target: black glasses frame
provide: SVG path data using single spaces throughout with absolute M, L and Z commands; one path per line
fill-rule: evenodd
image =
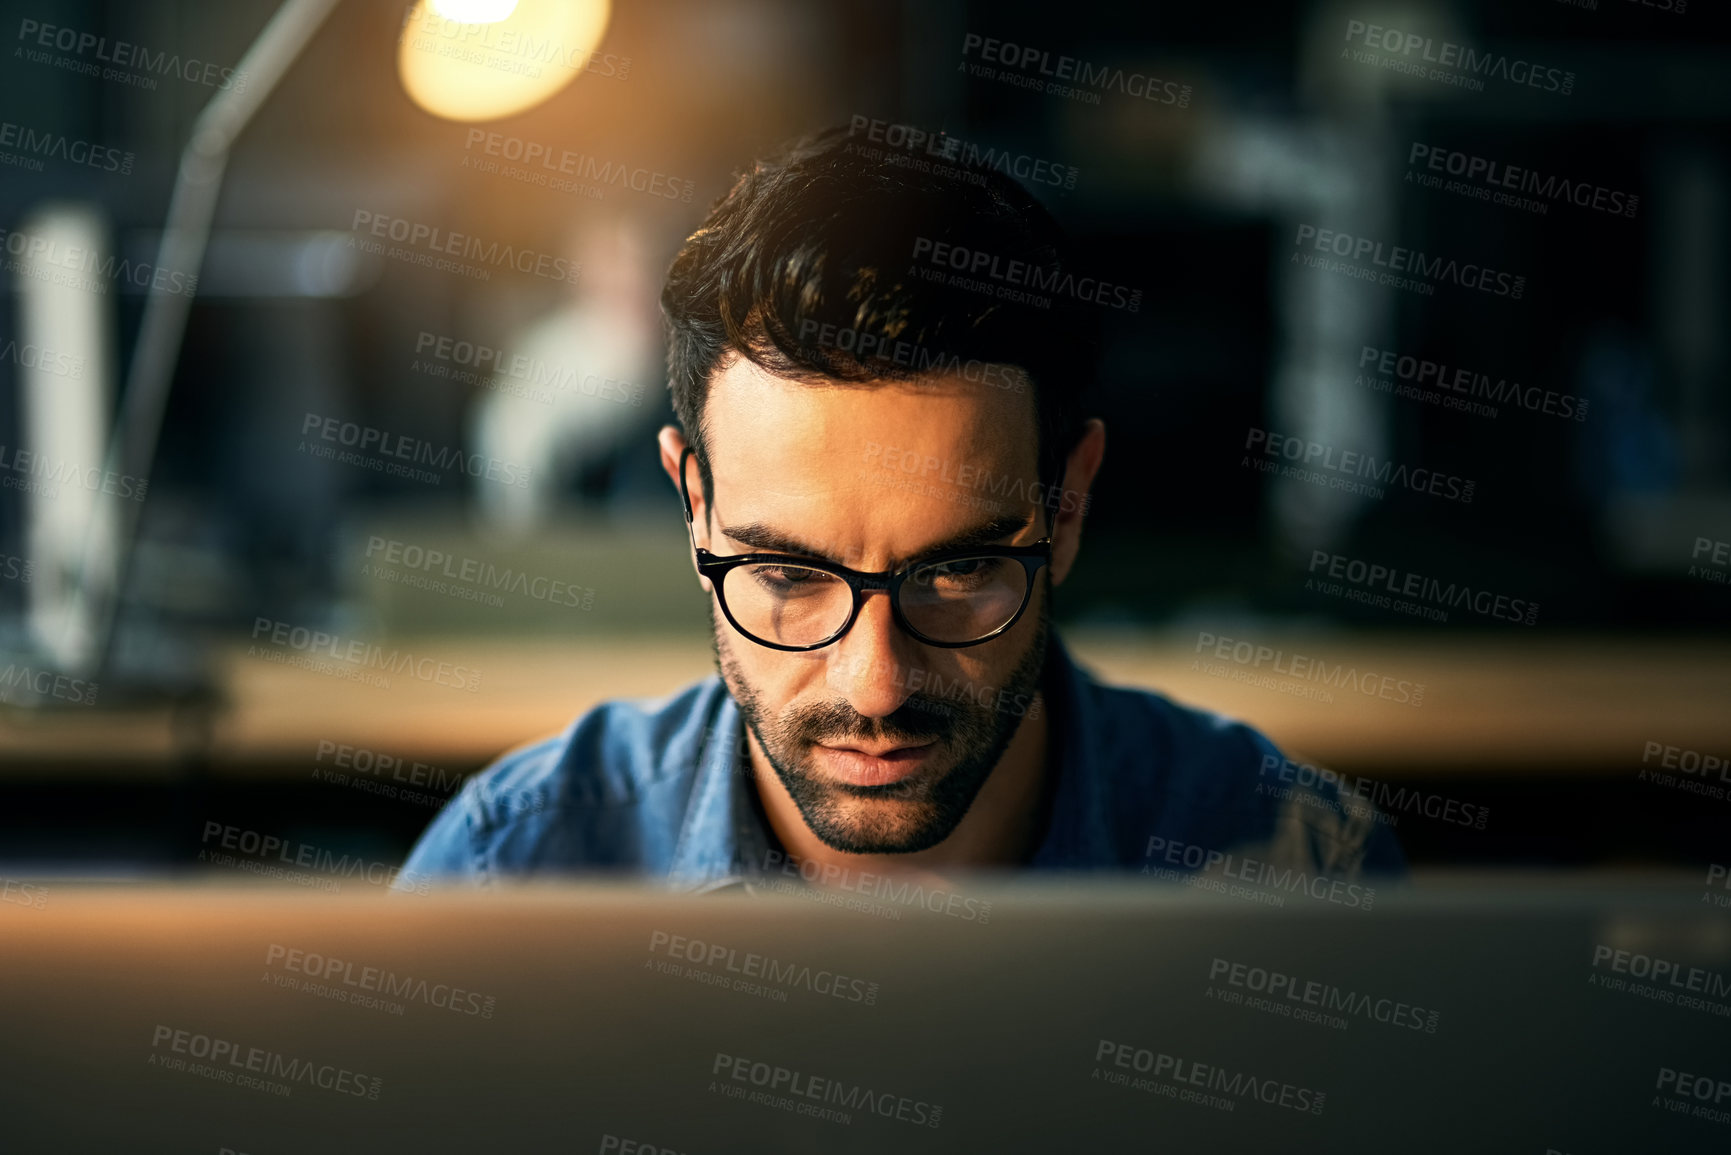
M 717 555 L 695 545 L 694 518 L 686 476 L 686 462 L 696 451 L 687 446 L 680 460 L 681 498 L 699 573 L 713 584 L 723 612 L 737 631 L 759 645 L 786 652 L 807 652 L 834 644 L 853 627 L 868 593 L 881 590 L 889 595 L 893 619 L 903 631 L 926 645 L 950 649 L 968 648 L 1001 636 L 1019 621 L 1031 600 L 1037 571 L 1050 562 L 1052 542 L 1049 536 L 1027 546 L 995 546 L 969 547 L 940 551 L 911 560 L 899 569 L 874 572 L 857 571 L 823 559 L 780 553 Z M 1019 560 L 1025 569 L 1027 581 L 1021 603 L 1012 616 L 1001 626 L 982 637 L 962 642 L 933 640 L 912 626 L 901 612 L 900 589 L 915 570 L 949 561 L 986 557 Z M 810 645 L 796 646 L 767 641 L 745 629 L 734 617 L 726 601 L 724 578 L 732 570 L 746 564 L 795 565 L 828 573 L 846 582 L 852 592 L 853 606 L 844 624 L 828 638 Z

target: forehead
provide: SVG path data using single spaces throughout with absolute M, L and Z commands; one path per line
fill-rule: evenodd
M 713 376 L 705 408 L 707 448 L 715 484 L 715 513 L 720 527 L 760 523 L 797 536 L 830 557 L 875 568 L 1008 512 L 1032 512 L 1037 501 L 1035 408 L 1031 390 L 1004 387 L 1013 376 L 1000 371 L 973 381 L 957 374 L 859 385 L 785 380 L 737 356 Z

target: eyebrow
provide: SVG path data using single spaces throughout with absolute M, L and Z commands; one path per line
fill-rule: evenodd
M 889 567 L 892 571 L 913 558 L 950 550 L 995 544 L 1001 539 L 1019 532 L 1031 523 L 1036 510 L 1028 513 L 1003 515 L 958 533 L 942 541 L 921 549 L 903 558 L 891 558 Z M 840 560 L 808 544 L 795 536 L 764 523 L 754 522 L 738 526 L 721 526 L 722 534 L 755 550 L 802 555 L 841 564 Z

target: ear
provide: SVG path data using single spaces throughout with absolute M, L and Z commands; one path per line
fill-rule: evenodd
M 661 427 L 657 437 L 661 464 L 673 485 L 677 496 L 681 489 L 680 467 L 688 445 L 680 429 L 672 424 Z M 690 539 L 693 543 L 700 528 L 707 542 L 708 514 L 696 461 L 690 460 L 685 462 L 693 517 Z M 707 593 L 711 587 L 709 581 L 698 575 L 699 584 Z M 690 560 L 695 574 L 696 570 L 695 545 L 691 545 Z M 684 516 L 682 506 L 680 516 Z
M 1058 586 L 1065 580 L 1078 554 L 1083 520 L 1091 499 L 1090 490 L 1103 458 L 1105 446 L 1105 427 L 1101 420 L 1093 418 L 1085 421 L 1083 434 L 1067 457 L 1063 482 L 1056 503 L 1057 511 L 1053 518 L 1052 539 L 1053 547 L 1050 565 L 1052 586 Z

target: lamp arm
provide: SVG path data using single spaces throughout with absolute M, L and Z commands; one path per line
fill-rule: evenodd
M 235 142 L 340 0 L 284 0 L 235 69 L 236 86 L 217 93 L 198 117 L 181 156 L 156 266 L 193 277 L 201 267 L 230 152 Z M 149 479 L 191 303 L 190 293 L 157 290 L 147 290 L 141 324 L 106 459 L 106 468 L 120 475 Z M 110 655 L 119 599 L 134 554 L 142 502 L 105 493 L 86 535 L 69 628 L 74 633 L 62 650 L 82 672 L 91 673 L 105 665 Z

